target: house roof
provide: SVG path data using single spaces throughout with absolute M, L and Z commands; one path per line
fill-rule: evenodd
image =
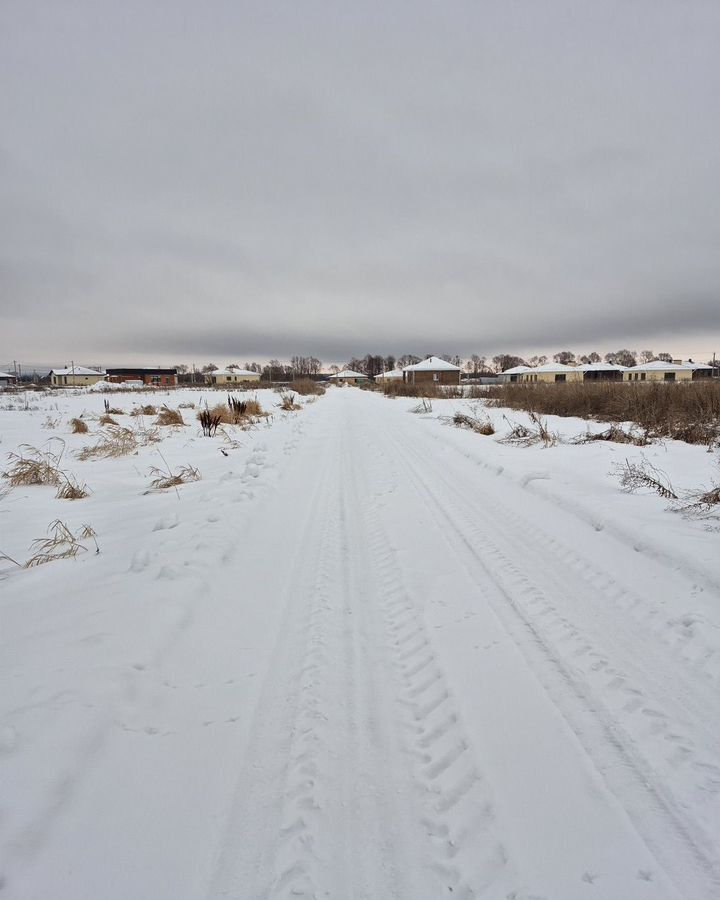
M 681 371 L 694 368 L 694 365 L 672 363 L 659 360 L 646 363 L 627 368 L 627 371 Z
M 687 361 L 682 364 L 684 368 L 689 368 L 693 370 L 697 370 L 701 369 L 712 370 L 713 366 L 707 363 L 703 364 L 692 361 Z
M 411 365 L 405 367 L 403 371 L 461 371 L 460 367 L 437 357 L 432 356 L 419 363 Z
M 250 376 L 259 376 L 259 373 L 244 369 L 217 369 L 207 374 L 214 376 L 218 375 L 223 376 L 235 375 Z
M 11 379 L 15 377 L 14 375 L 0 371 L 0 379 Z
M 564 364 L 552 362 L 553 363 L 547 363 L 537 367 L 527 369 L 526 371 L 531 371 L 535 373 L 551 373 L 560 372 L 579 371 L 576 367 L 569 366 Z
M 383 373 L 379 373 L 375 378 L 403 378 L 403 369 L 394 369 Z
M 88 375 L 94 375 L 104 377 L 106 373 L 78 365 L 73 367 L 57 369 L 52 369 L 50 373 L 51 374 L 63 376 L 72 375 L 79 375 L 83 376 Z
M 333 379 L 354 378 L 364 378 L 368 377 L 365 374 L 353 371 L 353 370 L 346 369 L 332 375 L 328 376 Z
M 499 374 L 505 375 L 520 374 L 531 370 L 530 367 L 523 365 L 519 365 L 503 371 L 503 372 Z
M 597 362 L 595 363 L 588 363 L 577 366 L 577 369 L 584 372 L 591 371 L 625 371 L 628 367 L 613 363 Z

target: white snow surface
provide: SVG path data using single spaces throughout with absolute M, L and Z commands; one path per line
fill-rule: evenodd
M 669 511 L 657 495 L 624 495 L 609 472 L 611 463 L 644 454 L 681 488 L 710 483 L 718 463 L 704 448 L 671 442 L 640 448 L 606 443 L 519 449 L 443 423 L 439 417 L 469 406 L 464 401 L 434 401 L 430 416 L 408 414 L 417 401 L 335 387 L 296 413 L 280 413 L 273 392 L 256 392 L 272 421 L 227 439 L 201 437 L 193 410 L 182 410 L 187 424 L 132 456 L 80 463 L 73 454 L 94 436 L 69 434 L 69 417 L 102 413 L 102 396 L 80 391 L 0 400 L 1 453 L 61 436 L 66 443 L 63 465 L 94 490 L 84 501 L 59 501 L 50 487 L 15 488 L 0 498 L 0 550 L 22 562 L 52 519 L 94 527 L 100 547 L 76 557 L 25 570 L 0 559 L 0 879 L 2 900 L 191 900 L 308 898 L 434 900 L 445 897 L 533 900 L 705 900 L 720 897 L 720 636 L 718 532 Z M 203 479 L 164 493 L 147 493 L 149 466 L 197 465 Z M 112 395 L 112 405 L 217 401 L 212 391 Z M 488 409 L 500 437 L 523 414 Z M 550 419 L 568 437 L 586 430 L 585 421 Z

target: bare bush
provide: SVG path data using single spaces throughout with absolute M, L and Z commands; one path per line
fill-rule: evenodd
M 678 496 L 675 492 L 667 474 L 650 463 L 645 457 L 641 456 L 640 461 L 631 461 L 627 459 L 621 464 L 614 464 L 611 470 L 619 479 L 622 489 L 629 494 L 641 489 L 647 489 L 655 492 L 665 499 L 678 500 Z
M 555 432 L 550 432 L 547 426 L 547 422 L 543 422 L 537 414 L 530 412 L 529 416 L 531 423 L 529 427 L 518 423 L 511 423 L 506 419 L 511 426 L 510 432 L 504 437 L 499 439 L 499 443 L 526 447 L 541 444 L 548 448 L 560 442 L 560 436 Z
M 634 434 L 616 425 L 614 425 L 609 428 L 601 432 L 588 432 L 574 440 L 573 443 L 580 444 L 596 442 L 611 442 L 625 444 L 631 444 L 637 446 L 647 446 L 650 442 L 646 434 Z

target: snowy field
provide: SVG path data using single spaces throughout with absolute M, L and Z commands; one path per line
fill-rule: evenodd
M 519 448 L 497 442 L 523 414 L 489 409 L 498 433 L 490 437 L 451 427 L 440 417 L 472 408 L 466 401 L 436 401 L 427 416 L 408 412 L 418 402 L 336 387 L 295 413 L 281 413 L 275 392 L 256 394 L 273 419 L 229 439 L 202 437 L 192 409 L 182 409 L 187 425 L 121 458 L 80 461 L 74 453 L 94 440 L 104 395 L 76 393 L 27 394 L 28 402 L 0 395 L 1 462 L 21 445 L 65 442 L 62 466 L 93 491 L 78 502 L 56 499 L 54 487 L 16 487 L 0 497 L 0 551 L 22 564 L 58 517 L 76 534 L 87 524 L 97 534 L 76 557 L 25 569 L 0 559 L 0 896 L 5 900 L 249 900 L 293 898 L 432 900 L 448 896 L 497 900 L 707 900 L 720 897 L 720 533 L 705 522 L 682 517 L 655 494 L 624 494 L 610 471 L 613 463 L 644 456 L 668 473 L 677 488 L 705 487 L 718 477 L 717 453 L 672 441 L 643 448 L 609 443 Z M 110 394 L 109 401 L 127 412 L 138 403 L 217 402 L 225 395 L 181 389 L 171 394 Z M 150 467 L 196 466 L 202 477 L 175 490 L 148 493 Z M 568 439 L 585 431 L 586 422 L 548 420 Z M 71 435 L 68 420 L 84 413 L 92 433 Z

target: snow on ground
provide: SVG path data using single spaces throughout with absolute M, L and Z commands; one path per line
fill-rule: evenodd
M 101 550 L 24 571 L 0 560 L 0 875 L 3 897 L 127 900 L 312 897 L 425 900 L 446 896 L 550 900 L 720 897 L 719 533 L 669 511 L 657 495 L 624 495 L 609 472 L 612 462 L 644 455 L 667 472 L 678 488 L 709 484 L 718 467 L 706 450 L 672 442 L 644 448 L 612 444 L 519 448 L 446 425 L 438 417 L 468 406 L 464 401 L 435 401 L 430 416 L 408 414 L 416 400 L 391 400 L 352 388 L 335 388 L 297 413 L 279 413 L 273 392 L 258 391 L 258 400 L 275 414 L 270 424 L 236 435 L 240 447 L 200 436 L 192 410 L 184 410 L 188 425 L 132 456 L 84 463 L 73 456 L 93 435 L 69 435 L 70 416 L 103 411 L 101 394 L 27 395 L 31 409 L 0 409 L 0 453 L 59 436 L 66 442 L 64 465 L 94 490 L 84 501 L 55 500 L 52 487 L 15 488 L 0 500 L 0 551 L 20 560 L 54 518 L 95 529 Z M 150 465 L 196 465 L 203 479 L 164 493 L 147 493 Z M 523 414 L 489 409 L 500 436 Z M 570 436 L 587 428 L 580 420 L 549 420 Z M 201 392 L 177 391 L 158 402 L 200 401 Z M 110 397 L 127 410 L 148 395 L 127 393 Z

